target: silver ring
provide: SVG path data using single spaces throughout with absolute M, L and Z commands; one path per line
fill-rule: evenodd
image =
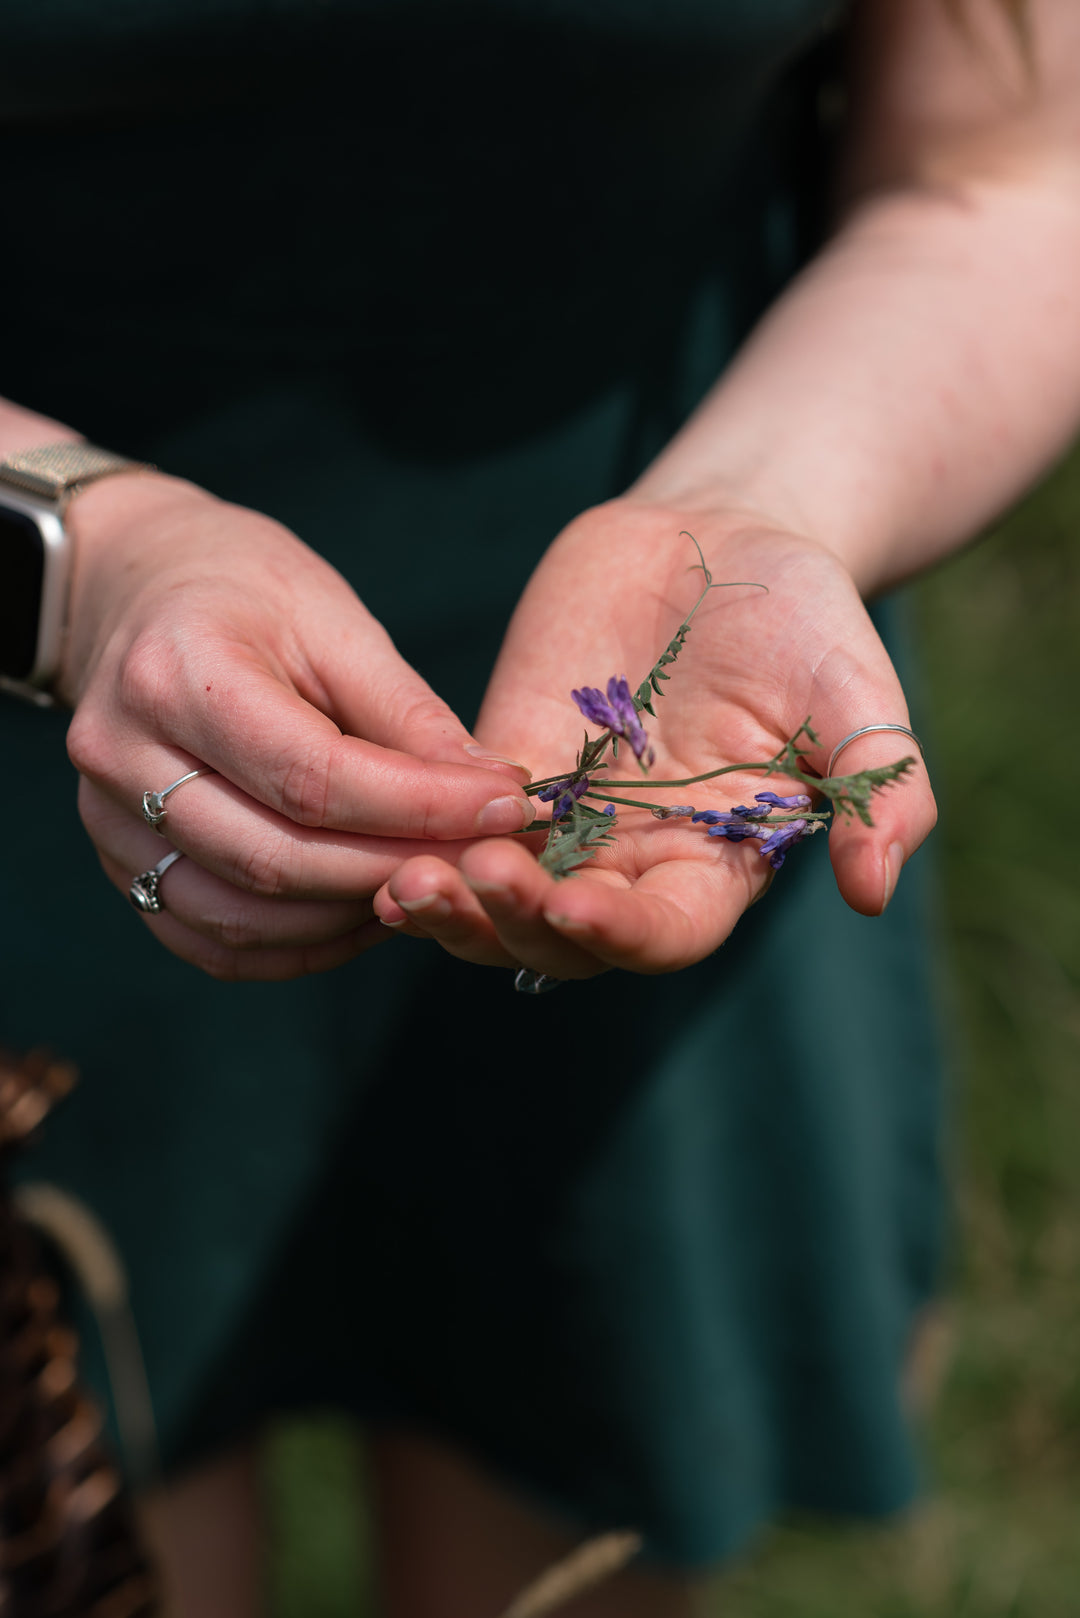
M 211 768 L 203 766 L 189 772 L 159 792 L 145 791 L 142 796 L 142 812 L 147 824 L 157 830 L 167 814 L 164 800 L 181 785 L 199 776 L 217 772 Z M 166 835 L 159 830 L 159 835 Z
M 827 766 L 826 776 L 831 777 L 837 759 L 845 748 L 856 739 L 866 734 L 877 732 L 897 732 L 905 735 L 915 742 L 922 757 L 923 748 L 919 739 L 911 729 L 898 723 L 880 723 L 867 725 L 855 730 L 843 739 L 833 750 Z
M 183 857 L 183 852 L 177 849 L 173 849 L 152 868 L 135 877 L 129 887 L 129 898 L 132 905 L 141 912 L 156 915 L 161 913 L 165 907 L 159 893 L 159 886 L 162 875 L 177 861 Z
M 562 981 L 556 977 L 524 968 L 517 970 L 514 980 L 514 989 L 518 992 L 533 995 L 537 995 L 547 993 L 559 986 Z

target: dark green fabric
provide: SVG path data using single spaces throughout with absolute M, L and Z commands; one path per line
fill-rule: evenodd
M 655 1555 L 690 1564 L 723 1554 L 783 1506 L 886 1512 L 910 1498 L 916 1473 L 896 1384 L 913 1315 L 934 1283 L 939 1243 L 938 1088 L 924 899 L 916 866 L 882 923 L 855 918 L 836 897 L 824 847 L 801 848 L 720 954 L 671 980 L 611 976 L 534 1001 L 511 994 L 506 974 L 467 968 L 402 939 L 333 974 L 283 986 L 219 986 L 164 954 L 101 874 L 77 819 L 61 719 L 6 706 L 0 714 L 6 774 L 1 812 L 0 913 L 6 918 L 0 1032 L 15 1046 L 47 1042 L 79 1062 L 83 1085 L 51 1125 L 31 1168 L 84 1196 L 116 1234 L 127 1264 L 169 1464 L 204 1455 L 279 1406 L 327 1403 L 452 1436 L 531 1496 L 575 1523 L 643 1525 Z M 9 218 L 0 287 L 21 323 L 5 336 L 6 393 L 286 522 L 337 564 L 439 692 L 471 718 L 508 614 L 541 550 L 569 517 L 619 490 L 683 417 L 808 245 L 821 153 L 811 114 L 816 43 L 831 8 L 817 0 L 532 0 L 502 5 L 282 4 L 0 0 L 0 156 L 33 195 L 62 196 L 68 253 L 31 253 Z M 586 1019 L 610 1049 L 600 1071 L 571 1055 Z

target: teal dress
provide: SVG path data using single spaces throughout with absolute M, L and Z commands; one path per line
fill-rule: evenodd
M 656 1558 L 688 1567 L 722 1556 L 787 1507 L 882 1514 L 910 1500 L 918 1475 L 898 1384 L 914 1317 L 935 1285 L 940 1246 L 939 1081 L 923 888 L 915 867 L 882 922 L 858 918 L 839 901 L 821 844 L 802 847 L 718 955 L 667 979 L 614 974 L 534 1000 L 512 993 L 508 973 L 466 966 L 402 939 L 329 975 L 282 985 L 220 985 L 166 954 L 105 879 L 77 818 L 63 719 L 6 704 L 0 712 L 5 781 L 0 809 L 0 1032 L 15 1047 L 47 1043 L 79 1063 L 82 1086 L 50 1125 L 31 1168 L 84 1198 L 114 1233 L 127 1265 L 167 1465 L 200 1460 L 278 1410 L 328 1404 L 455 1442 L 523 1495 L 579 1528 L 637 1524 Z M 567 519 L 621 490 L 674 430 L 814 242 L 825 142 L 815 114 L 835 8 L 820 0 L 397 0 L 142 0 L 0 0 L 0 158 L 29 198 L 54 198 L 63 233 L 45 249 L 9 212 L 0 275 L 4 309 L 21 311 L 4 344 L 6 394 L 288 524 L 346 574 L 407 656 L 468 721 L 529 570 Z M 594 1066 L 571 1055 L 584 1030 L 608 1030 L 620 1060 Z

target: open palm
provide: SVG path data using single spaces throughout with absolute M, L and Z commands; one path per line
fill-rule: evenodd
M 485 745 L 528 762 L 538 778 L 573 767 L 584 721 L 569 697 L 571 687 L 605 686 L 610 675 L 627 676 L 634 688 L 673 636 L 700 591 L 702 577 L 687 530 L 699 541 L 716 583 L 748 581 L 713 591 L 702 605 L 648 732 L 657 754 L 650 779 L 675 780 L 774 755 L 810 714 L 823 748 L 810 750 L 810 762 L 824 773 L 830 748 L 864 724 L 908 721 L 898 678 L 846 571 L 821 545 L 738 514 L 708 515 L 622 500 L 590 511 L 564 531 L 538 566 L 513 617 L 476 728 Z M 765 887 L 772 872 L 757 843 L 730 844 L 683 820 L 659 821 L 647 809 L 620 808 L 614 839 L 569 880 L 554 881 L 523 841 L 504 838 L 475 843 L 455 867 L 430 855 L 401 865 L 375 902 L 383 919 L 431 937 L 462 959 L 497 965 L 522 965 L 558 977 L 585 977 L 613 965 L 645 973 L 676 970 L 714 951 Z M 876 800 L 873 828 L 841 819 L 829 835 L 840 892 L 856 910 L 874 915 L 884 907 L 903 861 L 925 837 L 936 816 L 929 784 L 922 767 Z M 612 796 L 724 809 L 764 789 L 791 790 L 783 778 L 747 769 L 687 788 L 611 788 Z M 844 752 L 845 772 L 887 762 L 912 749 L 888 733 L 862 737 Z M 637 777 L 633 754 L 625 747 L 594 784 Z

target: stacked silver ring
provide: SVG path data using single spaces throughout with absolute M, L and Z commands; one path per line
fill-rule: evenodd
M 142 796 L 142 814 L 147 823 L 162 836 L 166 835 L 160 829 L 160 824 L 166 817 L 168 812 L 165 806 L 165 799 L 180 786 L 199 776 L 216 773 L 212 768 L 203 766 L 190 771 L 161 791 L 145 791 Z
M 157 915 L 165 908 L 159 892 L 160 880 L 162 876 L 175 862 L 184 857 L 181 850 L 173 849 L 155 866 L 134 878 L 129 889 L 129 898 L 132 905 L 142 913 Z
M 163 874 L 184 855 L 181 850 L 173 849 L 153 867 L 137 875 L 129 886 L 129 899 L 134 908 L 145 914 L 158 915 L 166 908 L 160 894 L 160 881 Z M 211 767 L 201 766 L 188 772 L 161 791 L 146 790 L 142 796 L 142 814 L 147 824 L 164 837 L 161 825 L 168 813 L 165 801 L 178 787 L 200 776 L 216 773 Z
M 533 995 L 545 994 L 558 987 L 562 981 L 556 977 L 521 967 L 515 974 L 514 988 L 517 992 Z

